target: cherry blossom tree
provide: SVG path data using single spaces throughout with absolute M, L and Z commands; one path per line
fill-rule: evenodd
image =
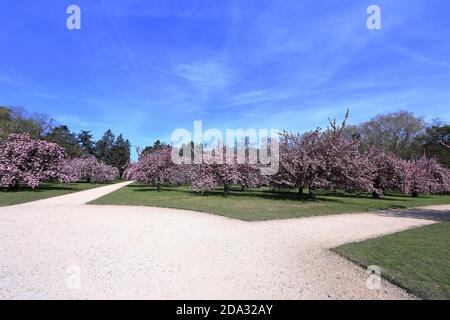
M 344 133 L 348 116 L 348 112 L 341 126 L 337 125 L 335 120 L 330 122 L 330 126 L 324 132 L 320 128 L 302 135 L 282 132 L 280 142 L 280 170 L 272 179 L 272 185 L 283 187 L 299 188 L 299 193 L 303 194 L 303 188 L 308 186 L 310 199 L 315 199 L 316 188 L 327 187 L 333 190 L 339 187 L 348 190 L 364 190 L 369 191 L 373 189 L 370 176 L 370 161 L 359 152 L 359 141 L 353 138 L 349 139 Z
M 336 120 L 331 121 L 329 126 L 322 136 L 322 149 L 323 159 L 325 166 L 325 175 L 323 178 L 325 182 L 332 191 L 338 188 L 342 188 L 347 191 L 354 190 L 359 190 L 373 192 L 373 185 L 371 175 L 372 168 L 370 160 L 359 152 L 360 143 L 359 140 L 353 137 L 347 137 L 344 132 L 349 115 L 348 110 L 341 125 L 337 125 Z
M 325 170 L 323 155 L 322 137 L 320 128 L 302 135 L 285 132 L 281 133 L 279 152 L 279 159 L 280 167 L 278 173 L 271 178 L 271 184 L 278 187 L 299 188 L 299 193 L 303 195 L 303 188 L 308 186 L 311 199 L 315 198 L 315 191 L 317 187 L 324 184 L 323 177 Z
M 249 168 L 243 169 L 237 162 L 237 157 L 234 152 L 230 158 L 227 154 L 227 147 L 220 141 L 217 146 L 208 150 L 200 148 L 201 155 L 198 155 L 202 160 L 200 164 L 193 164 L 192 175 L 191 189 L 195 191 L 204 193 L 205 191 L 209 191 L 222 184 L 224 188 L 224 195 L 228 194 L 232 185 L 247 183 L 249 185 L 255 181 L 251 180 L 255 177 L 249 175 Z M 248 174 L 246 177 L 245 181 L 242 174 L 245 170 Z M 242 164 L 244 167 L 246 164 Z
M 422 156 L 421 158 L 403 162 L 403 176 L 402 191 L 407 194 L 417 198 L 420 194 L 441 193 L 449 192 L 450 188 L 450 171 L 439 164 L 435 159 Z
M 401 189 L 402 185 L 402 177 L 405 166 L 405 162 L 400 160 L 393 154 L 382 150 L 372 145 L 365 154 L 366 158 L 367 158 L 372 169 L 371 175 L 373 187 L 373 197 L 378 198 L 384 194 L 387 189 Z
M 433 183 L 430 186 L 430 193 L 437 193 L 442 194 L 450 192 L 450 170 L 439 163 L 436 158 L 429 158 L 428 161 L 428 166 L 429 174 L 431 175 Z
M 0 177 L 1 185 L 5 186 L 11 189 L 18 187 L 20 183 L 24 183 L 34 189 L 38 187 L 42 181 L 57 180 L 63 183 L 71 183 L 72 177 L 69 171 L 65 170 L 64 161 L 66 157 L 66 153 L 61 147 L 56 144 L 41 140 L 33 139 L 27 134 L 12 134 L 5 140 L 0 141 Z
M 192 171 L 191 190 L 204 194 L 204 192 L 209 191 L 213 189 L 218 185 L 218 181 L 216 176 L 212 165 L 203 163 L 194 165 L 193 164 Z
M 264 185 L 265 180 L 261 175 L 260 170 L 256 165 L 252 165 L 247 162 L 246 163 L 237 165 L 237 169 L 239 173 L 240 177 L 240 182 L 242 190 L 242 191 L 246 188 L 255 188 L 260 187 L 263 183 Z
M 66 161 L 66 167 L 70 169 L 72 173 L 72 181 L 86 180 L 89 183 L 100 183 L 109 182 L 114 180 L 119 177 L 119 170 L 115 167 L 108 165 L 103 162 L 98 160 L 93 156 L 87 156 L 89 157 L 78 158 L 71 160 Z
M 419 197 L 420 194 L 428 193 L 430 189 L 430 185 L 432 181 L 428 171 L 426 158 L 424 157 L 418 159 L 413 159 L 409 161 L 402 161 L 403 167 L 403 178 L 402 191 L 406 194 L 408 194 L 414 197 Z
M 141 155 L 139 162 L 131 165 L 125 170 L 124 177 L 129 180 L 135 180 L 141 183 L 156 185 L 158 193 L 161 189 L 161 185 L 164 184 L 180 183 L 184 179 L 182 174 L 180 174 L 181 167 L 178 168 L 172 161 L 171 156 L 171 147 L 163 147 Z

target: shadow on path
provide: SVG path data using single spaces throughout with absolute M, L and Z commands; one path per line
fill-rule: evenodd
M 440 211 L 442 210 L 432 210 L 428 209 L 412 208 L 413 209 L 395 210 L 391 210 L 381 211 L 376 214 L 380 214 L 379 215 L 391 217 L 408 218 L 423 219 L 436 221 L 440 222 L 445 221 L 450 221 L 450 210 Z

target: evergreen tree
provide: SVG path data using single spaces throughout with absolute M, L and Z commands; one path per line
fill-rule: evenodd
M 108 164 L 112 164 L 112 150 L 115 143 L 115 137 L 111 130 L 109 128 L 103 135 L 101 139 L 95 143 L 95 154 L 98 159 Z
M 79 145 L 80 145 L 83 150 L 85 154 L 92 155 L 96 154 L 95 153 L 95 144 L 93 140 L 92 141 L 93 136 L 90 131 L 83 130 L 82 132 L 77 135 Z
M 109 163 L 119 169 L 121 175 L 126 167 L 130 162 L 131 146 L 130 142 L 126 139 L 124 139 L 122 134 L 119 134 L 111 150 L 111 163 Z
M 56 127 L 52 128 L 50 132 L 45 136 L 45 140 L 55 143 L 62 147 L 70 158 L 78 157 L 83 153 L 78 143 L 76 135 L 70 131 L 68 127 L 63 125 Z

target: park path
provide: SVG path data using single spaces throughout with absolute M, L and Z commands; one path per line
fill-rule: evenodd
M 0 208 L 0 299 L 248 299 L 408 299 L 413 298 L 397 287 L 383 280 L 380 290 L 369 291 L 366 286 L 367 276 L 363 270 L 329 250 L 344 243 L 352 242 L 429 224 L 436 221 L 426 218 L 438 215 L 434 208 L 410 210 L 408 214 L 397 211 L 367 214 L 351 214 L 259 222 L 246 222 L 204 213 L 190 211 L 147 207 L 104 206 L 84 204 L 126 185 L 122 183 L 30 203 Z M 443 214 L 449 212 L 450 206 L 439 206 Z
M 83 191 L 68 194 L 45 199 L 35 201 L 17 205 L 16 206 L 26 207 L 41 208 L 57 206 L 70 206 L 83 205 L 96 199 L 120 189 L 132 183 L 132 181 L 125 182 L 108 185 L 107 186 L 94 188 Z

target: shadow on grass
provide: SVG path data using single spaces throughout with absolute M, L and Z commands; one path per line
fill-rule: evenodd
M 15 189 L 0 188 L 0 192 L 6 193 L 10 193 L 12 194 L 20 192 L 29 192 L 38 193 L 48 191 L 79 191 L 84 190 L 78 186 L 80 185 L 84 185 L 97 186 L 107 185 L 105 184 L 95 184 L 97 183 L 90 184 L 86 182 L 80 182 L 75 185 L 53 184 L 41 184 L 37 189 L 33 190 L 32 188 L 25 186 L 20 186 L 19 188 Z
M 218 188 L 204 193 L 203 197 L 226 198 L 232 199 L 235 198 L 258 198 L 268 200 L 291 201 L 314 202 L 310 200 L 307 192 L 300 194 L 294 191 L 284 190 L 277 190 L 273 191 L 268 189 L 246 189 L 243 191 L 239 188 L 232 188 L 229 194 L 225 196 L 222 189 Z M 347 194 L 343 192 L 329 192 L 321 190 L 317 193 L 316 200 L 318 202 L 340 203 L 345 204 L 344 199 L 359 199 L 379 201 L 406 201 L 406 199 L 402 199 L 389 197 L 383 197 L 379 199 L 373 199 L 371 194 Z M 202 197 L 202 193 L 190 191 L 187 186 L 161 186 L 161 193 L 168 192 L 196 197 Z M 156 187 L 142 184 L 133 184 L 133 185 L 126 186 L 134 192 L 152 192 L 157 193 Z M 398 208 L 402 208 L 401 204 Z
M 54 191 L 58 190 L 67 191 L 78 191 L 79 189 L 75 187 L 65 186 L 57 187 L 59 186 L 48 186 L 46 187 L 40 187 L 35 190 L 34 190 L 30 188 L 21 187 L 17 189 L 11 190 L 9 190 L 5 188 L 1 189 L 0 192 L 13 194 L 22 192 L 39 193 L 49 191 Z
M 444 211 L 430 210 L 414 208 L 408 209 L 400 208 L 403 210 L 394 211 L 388 210 L 390 211 L 382 211 L 378 213 L 380 215 L 390 217 L 410 218 L 419 219 L 430 220 L 439 222 L 450 221 L 450 210 Z
M 188 186 L 166 186 L 161 186 L 161 193 L 168 192 L 178 196 L 191 197 L 205 197 L 227 199 L 259 199 L 279 201 L 314 202 L 333 203 L 347 205 L 359 205 L 356 201 L 361 200 L 373 201 L 373 204 L 368 207 L 372 208 L 375 203 L 387 203 L 391 209 L 403 209 L 408 208 L 408 203 L 411 198 L 410 196 L 394 193 L 387 193 L 379 199 L 374 199 L 370 193 L 346 193 L 342 191 L 330 192 L 331 191 L 320 190 L 317 192 L 315 201 L 309 199 L 307 189 L 303 194 L 299 194 L 296 190 L 272 190 L 266 187 L 259 189 L 246 189 L 242 192 L 241 188 L 236 186 L 232 188 L 229 194 L 225 196 L 222 188 L 217 188 L 211 191 L 208 191 L 203 194 L 191 191 Z M 150 192 L 158 194 L 156 187 L 150 185 L 138 184 L 134 184 L 126 186 L 134 192 Z M 425 199 L 432 198 L 427 196 L 420 197 Z M 351 200 L 355 200 L 354 204 Z

